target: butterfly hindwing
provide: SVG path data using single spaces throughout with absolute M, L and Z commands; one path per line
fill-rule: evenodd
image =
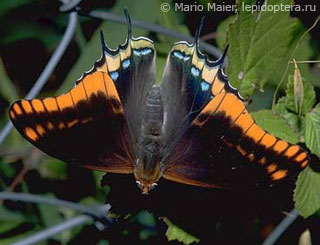
M 226 78 L 220 68 L 223 63 L 224 55 L 215 62 L 208 61 L 207 57 L 200 52 L 196 43 L 192 44 L 184 42 L 178 42 L 173 47 L 169 54 L 162 81 L 161 88 L 166 114 L 164 127 L 165 137 L 168 144 L 167 151 L 171 152 L 174 146 L 188 127 L 192 121 L 200 112 L 207 103 L 215 96 L 221 92 L 227 90 L 233 93 L 239 93 L 229 85 Z
M 309 160 L 306 152 L 297 145 L 293 145 L 277 138 L 259 127 L 254 121 L 245 107 L 243 99 L 239 94 L 228 82 L 227 77 L 223 74 L 221 66 L 221 59 L 214 63 L 199 55 L 199 51 L 189 51 L 189 56 L 176 45 L 169 56 L 167 67 L 171 67 L 171 70 L 167 70 L 167 87 L 173 87 L 182 82 L 174 80 L 180 76 L 175 73 L 188 69 L 186 76 L 183 72 L 180 77 L 188 76 L 192 79 L 186 79 L 184 86 L 192 90 L 185 93 L 188 98 L 182 99 L 179 110 L 183 112 L 184 124 L 174 124 L 177 128 L 171 131 L 180 129 L 181 135 L 169 151 L 164 172 L 164 178 L 187 184 L 210 187 L 224 187 L 228 188 L 249 187 L 255 187 L 261 185 L 271 185 L 296 174 L 306 166 Z M 198 110 L 190 109 L 189 101 L 204 97 L 208 98 L 200 103 Z M 179 49 L 181 60 L 185 60 L 188 56 L 191 64 L 183 62 L 177 63 L 171 57 Z M 173 100 L 184 96 L 177 90 L 167 94 Z M 176 110 L 174 104 L 167 104 L 168 110 Z M 176 140 L 170 138 L 173 134 L 168 134 L 168 143 Z M 172 116 L 165 121 L 176 120 L 176 116 Z M 185 85 L 193 82 L 193 88 Z M 205 81 L 209 86 L 201 86 Z M 196 67 L 198 72 L 191 71 Z M 172 114 L 168 113 L 168 118 Z M 193 116 L 190 111 L 194 112 Z
M 125 43 L 116 50 L 110 49 L 104 42 L 103 35 L 102 38 L 103 52 L 104 54 L 101 60 L 99 61 L 97 70 L 102 70 L 108 73 L 112 79 L 119 93 L 125 112 L 125 117 L 128 123 L 132 139 L 134 144 L 137 142 L 140 134 L 142 119 L 142 110 L 147 96 L 152 87 L 155 82 L 155 58 L 156 56 L 153 43 L 151 40 L 144 37 L 134 38 L 131 35 L 131 27 L 129 26 L 128 37 Z

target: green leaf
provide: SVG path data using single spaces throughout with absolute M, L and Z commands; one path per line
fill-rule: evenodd
M 313 214 L 320 209 L 320 197 L 319 193 L 320 185 L 320 174 L 315 172 L 308 166 L 299 176 L 297 181 L 296 186 L 294 193 L 294 197 L 295 205 L 296 209 L 299 211 L 300 215 L 306 218 Z
M 283 98 L 280 98 L 274 108 L 274 111 L 278 114 L 282 116 L 282 117 L 286 119 L 286 120 L 289 124 L 291 126 L 298 129 L 300 128 L 299 123 L 299 116 L 291 112 L 289 112 L 286 106 L 286 97 L 281 97 Z
M 11 211 L 7 209 L 3 206 L 0 206 L 0 221 L 1 219 L 0 226 L 0 234 L 14 228 L 15 227 L 27 221 L 27 220 L 24 216 L 19 213 Z
M 191 35 L 187 26 L 180 23 L 183 23 L 183 18 L 184 16 L 182 12 L 176 11 L 162 12 L 164 11 L 155 11 L 154 13 L 157 17 L 157 21 L 158 21 L 160 25 L 167 28 L 186 35 Z M 161 1 L 157 1 L 157 9 L 161 9 L 161 5 L 167 1 L 163 1 L 159 0 Z M 161 37 L 167 39 L 171 39 L 171 38 L 164 35 L 161 35 Z M 174 7 L 172 3 L 171 7 Z
M 303 97 L 303 101 L 301 110 L 301 114 L 304 115 L 311 110 L 315 102 L 315 92 L 313 87 L 310 83 L 306 82 L 303 82 L 303 92 L 304 96 Z M 285 98 L 286 106 L 288 109 L 298 114 L 300 112 L 296 109 L 295 100 L 294 81 L 294 80 L 293 76 L 289 76 L 289 80 L 287 90 L 286 92 L 287 94 Z
M 25 238 L 33 235 L 41 230 L 41 227 L 36 225 L 32 230 L 24 231 L 22 231 L 14 236 L 4 237 L 6 238 L 0 239 L 0 244 L 3 245 L 10 245 L 15 244 L 15 242 L 21 241 L 25 239 Z M 47 243 L 43 242 L 40 242 L 36 244 L 39 245 L 43 245 Z
M 66 173 L 67 165 L 63 162 L 59 160 L 49 156 L 44 159 L 44 160 L 38 168 L 38 169 L 40 173 L 43 178 L 56 179 L 63 179 L 66 177 Z
M 0 95 L 9 102 L 11 103 L 16 100 L 18 99 L 18 94 L 16 89 L 10 79 L 5 69 L 2 59 L 0 57 Z
M 237 16 L 232 15 L 225 19 L 218 25 L 216 33 L 217 33 L 216 39 L 217 45 L 219 49 L 223 50 L 225 49 L 228 36 L 229 32 L 230 26 L 235 20 L 235 17 Z
M 200 239 L 194 236 L 189 234 L 182 229 L 177 226 L 171 222 L 167 217 L 163 218 L 163 221 L 167 224 L 168 228 L 166 232 L 166 234 L 168 241 L 179 240 L 177 241 L 181 242 L 185 244 L 198 243 L 200 242 Z
M 151 227 L 155 227 L 156 223 L 156 221 L 154 215 L 149 212 L 145 211 L 141 211 L 136 217 L 137 221 L 141 224 L 145 226 Z
M 301 215 L 305 218 L 313 214 L 320 209 L 320 197 L 319 193 L 320 185 L 320 174 L 315 172 L 310 168 L 308 167 L 299 175 L 294 194 L 294 199 L 296 208 L 298 209 Z M 305 121 L 305 142 L 308 148 L 315 154 L 319 156 L 320 154 L 320 103 L 313 110 L 306 114 Z
M 267 10 L 259 12 L 246 11 L 243 5 L 251 5 L 255 4 L 255 0 L 245 0 L 239 2 L 238 13 L 236 21 L 230 27 L 229 40 L 230 48 L 228 53 L 230 63 L 228 69 L 228 74 L 233 85 L 239 89 L 241 93 L 245 96 L 251 95 L 256 87 L 263 87 L 269 77 L 273 75 L 278 63 L 281 62 L 288 49 L 288 46 L 291 40 L 295 24 L 290 17 L 289 11 L 280 11 L 276 12 Z M 292 4 L 292 0 L 272 0 L 264 2 L 268 5 Z
M 269 82 L 277 86 L 282 77 L 284 73 L 288 62 L 301 37 L 306 30 L 302 22 L 298 19 L 292 19 L 291 21 L 296 24 L 292 35 L 292 39 L 290 43 L 289 48 L 285 55 L 284 62 L 278 63 L 277 68 L 273 71 L 273 75 L 269 78 Z M 304 61 L 308 60 L 312 58 L 314 54 L 314 52 L 310 44 L 311 42 L 311 36 L 308 32 L 304 37 L 300 44 L 293 57 L 297 61 Z M 299 64 L 299 67 L 302 77 L 307 81 L 314 85 L 319 85 L 319 80 L 318 76 L 311 71 L 309 64 Z M 294 74 L 294 64 L 290 64 L 288 69 L 287 74 Z M 285 83 L 283 83 L 282 88 L 284 89 L 286 88 Z
M 45 228 L 51 227 L 60 223 L 63 222 L 64 219 L 60 213 L 58 207 L 56 206 L 49 205 L 43 204 L 39 204 L 38 206 L 43 223 Z M 69 231 L 67 230 L 54 236 L 52 237 L 55 239 L 59 241 L 63 241 L 62 240 L 65 235 L 64 233 L 68 233 Z M 52 194 L 51 194 L 47 194 L 43 196 L 55 198 L 54 197 Z
M 307 114 L 305 118 L 305 142 L 308 148 L 315 154 L 320 155 L 320 104 L 318 104 L 313 110 L 308 113 Z
M 285 119 L 271 111 L 272 110 L 261 110 L 257 112 L 252 112 L 251 114 L 256 122 L 257 124 L 270 133 L 271 133 L 280 138 L 286 141 L 294 144 L 298 142 L 299 138 L 297 134 L 293 128 L 289 125 Z
M 17 1 L 7 0 L 4 0 L 0 1 L 0 16 L 6 15 L 5 14 L 8 12 L 13 9 L 16 9 L 20 7 L 28 4 L 29 3 L 34 2 L 34 0 L 21 0 Z
M 39 204 L 38 206 L 42 220 L 46 228 L 57 224 L 63 221 L 63 219 L 58 209 L 58 207 L 50 205 L 43 204 Z M 47 194 L 43 196 L 55 198 L 54 197 L 54 196 L 50 194 L 51 195 Z

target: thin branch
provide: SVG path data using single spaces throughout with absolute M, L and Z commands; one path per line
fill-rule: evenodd
M 25 98 L 28 99 L 32 99 L 38 94 L 45 84 L 63 55 L 73 36 L 77 23 L 77 12 L 73 12 L 69 14 L 69 18 L 68 25 L 60 43 L 44 69 L 32 88 L 28 93 Z M 10 132 L 12 128 L 12 124 L 10 120 L 5 126 L 0 133 L 0 145 L 1 145 Z
M 295 209 L 293 209 L 281 222 L 273 231 L 267 238 L 263 243 L 262 245 L 273 245 L 279 238 L 287 229 L 298 217 L 299 215 L 298 211 Z
M 29 165 L 24 164 L 22 169 L 18 174 L 13 180 L 9 187 L 8 187 L 6 191 L 13 191 L 16 187 L 18 185 L 23 182 L 25 176 L 28 172 L 30 169 Z M 0 203 L 1 205 L 1 201 Z
M 52 227 L 45 229 L 26 238 L 24 238 L 19 241 L 14 243 L 14 245 L 25 245 L 36 244 L 49 238 L 57 234 L 72 228 L 76 226 L 78 226 L 92 222 L 94 220 L 90 217 L 85 215 L 80 215 L 78 216 L 70 219 Z
M 217 32 L 212 32 L 201 36 L 200 39 L 200 40 L 204 41 L 213 40 L 217 39 Z
M 194 38 L 180 33 L 176 31 L 168 29 L 158 25 L 150 23 L 148 23 L 138 20 L 132 19 L 132 25 L 143 29 L 161 34 L 174 38 L 180 41 L 186 41 L 190 43 L 194 42 Z M 95 11 L 95 10 L 87 13 L 83 13 L 79 10 L 79 15 L 83 15 L 91 17 L 100 19 L 107 20 L 123 24 L 127 24 L 125 17 L 112 13 L 100 11 Z M 200 43 L 201 49 L 214 56 L 218 59 L 222 54 L 222 53 L 219 49 L 214 46 L 209 44 L 202 41 L 200 41 Z
M 1 199 L 5 200 L 20 201 L 35 203 L 40 203 L 50 205 L 67 207 L 68 208 L 81 212 L 81 213 L 90 215 L 100 220 L 111 222 L 111 220 L 107 218 L 106 213 L 107 215 L 107 213 L 111 207 L 112 206 L 108 204 L 104 205 L 99 205 L 90 207 L 75 203 L 67 201 L 54 198 L 51 198 L 24 193 L 4 192 L 0 192 L 0 201 Z
M 310 64 L 308 63 L 312 64 L 316 63 L 320 63 L 320 60 L 308 60 L 310 61 L 307 60 L 305 61 L 296 61 L 297 64 Z M 288 62 L 291 64 L 294 64 L 294 62 L 292 61 Z

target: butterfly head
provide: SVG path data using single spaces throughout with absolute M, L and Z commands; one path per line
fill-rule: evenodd
M 142 193 L 143 194 L 147 194 L 157 186 L 158 181 L 162 175 L 162 173 L 160 167 L 160 163 L 158 159 L 157 154 L 152 153 L 150 154 L 143 154 L 143 158 L 138 158 L 136 159 L 136 163 L 134 169 L 134 173 L 136 180 L 137 186 L 141 189 Z
M 142 193 L 142 194 L 146 194 L 146 195 L 158 185 L 156 182 L 149 184 L 151 183 L 141 183 L 141 182 L 137 180 L 136 182 L 138 187 L 141 189 Z

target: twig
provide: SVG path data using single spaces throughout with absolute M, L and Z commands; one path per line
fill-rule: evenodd
M 6 191 L 13 191 L 16 187 L 18 185 L 23 182 L 25 176 L 28 172 L 30 169 L 29 165 L 24 164 L 22 169 L 18 174 L 13 180 L 9 187 L 8 187 Z M 1 201 L 0 203 L 1 205 Z
M 14 245 L 26 245 L 35 244 L 39 242 L 43 241 L 57 234 L 69 229 L 73 228 L 73 227 L 92 222 L 92 218 L 88 216 L 84 215 L 80 215 L 78 216 L 70 219 L 52 227 L 45 229 L 26 238 L 24 238 L 19 241 L 14 243 Z
M 31 194 L 24 193 L 4 192 L 0 192 L 0 199 L 6 200 L 21 201 L 35 203 L 40 203 L 50 205 L 59 206 L 63 206 L 81 212 L 81 213 L 90 215 L 104 222 L 111 222 L 111 221 L 106 215 L 108 211 L 111 207 L 112 206 L 108 204 L 104 205 L 99 205 L 90 207 L 75 203 L 67 201 L 54 198 L 55 199 L 52 198 L 44 197 Z
M 281 222 L 273 231 L 267 238 L 263 243 L 262 245 L 273 245 L 279 238 L 287 229 L 298 217 L 299 216 L 299 212 L 295 209 L 293 209 Z
M 218 35 L 217 34 L 216 32 L 212 32 L 201 36 L 200 39 L 200 40 L 205 41 L 212 40 L 216 39 Z
M 180 33 L 176 31 L 168 29 L 158 25 L 150 23 L 143 22 L 143 21 L 132 19 L 132 25 L 141 28 L 154 32 L 168 36 L 169 36 L 176 39 L 180 41 L 186 41 L 192 43 L 194 40 L 194 38 Z M 125 17 L 112 13 L 107 12 L 97 11 L 94 10 L 87 13 L 82 13 L 84 12 L 79 11 L 79 15 L 83 15 L 91 17 L 105 20 L 109 20 L 115 22 L 123 24 L 127 24 Z M 200 41 L 200 43 L 201 49 L 214 56 L 218 59 L 222 54 L 222 53 L 219 49 L 212 45 L 206 43 L 202 41 Z
M 307 60 L 305 61 L 296 61 L 297 64 L 309 64 L 310 63 L 311 64 L 316 63 L 320 63 L 320 60 L 308 60 L 310 61 Z M 288 62 L 291 64 L 294 64 L 294 62 L 292 61 Z
M 63 55 L 73 36 L 77 23 L 77 12 L 73 12 L 69 14 L 69 18 L 68 25 L 62 39 L 57 48 L 44 69 L 32 88 L 31 89 L 28 93 L 25 98 L 28 99 L 32 99 L 38 94 L 45 84 L 58 63 Z M 0 145 L 1 145 L 10 132 L 12 128 L 12 124 L 11 121 L 9 121 L 0 133 Z

